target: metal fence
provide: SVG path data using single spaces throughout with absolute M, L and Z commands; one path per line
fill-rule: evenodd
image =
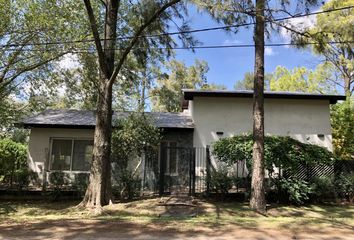
M 284 173 L 284 177 L 289 177 L 291 176 L 297 179 L 299 179 L 304 180 L 309 182 L 319 177 L 331 177 L 335 178 L 339 176 L 341 174 L 350 174 L 354 173 L 354 160 L 338 160 L 331 164 L 319 164 L 311 165 L 303 163 L 303 164 L 299 163 L 296 169 L 296 170 L 291 173 Z
M 196 148 L 180 147 L 148 148 L 145 151 L 141 174 L 141 191 L 160 195 L 164 194 L 183 193 L 192 194 L 208 193 L 212 192 L 211 183 L 212 173 L 218 170 L 217 167 L 218 160 L 211 154 L 212 150 L 208 146 Z M 266 171 L 266 177 L 270 179 L 292 177 L 310 182 L 318 177 L 331 177 L 335 179 L 342 174 L 354 174 L 354 160 L 337 161 L 332 164 L 303 164 L 299 163 L 296 169 L 291 172 L 283 171 L 281 166 L 277 166 L 271 174 Z M 251 175 L 245 161 L 239 161 L 230 168 L 229 175 L 234 178 L 232 191 L 240 192 L 249 190 Z M 15 176 L 16 168 L 15 167 L 11 174 L 0 182 L 0 189 L 6 190 L 18 188 L 27 190 L 33 188 L 40 189 L 40 181 L 31 181 L 32 183 L 24 188 L 19 178 Z M 69 190 L 74 189 L 84 193 L 88 173 L 83 174 L 83 176 L 75 176 L 74 184 L 70 184 Z M 55 189 L 57 185 L 66 185 L 62 181 L 51 179 L 56 174 L 52 171 L 48 176 L 49 188 Z M 64 180 L 68 177 L 63 176 Z M 66 187 L 61 188 L 66 189 Z

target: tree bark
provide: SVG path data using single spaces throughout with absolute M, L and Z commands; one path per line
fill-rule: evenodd
M 117 18 L 119 5 L 119 1 L 112 0 L 106 1 L 105 8 L 106 6 L 105 21 L 104 48 L 102 49 L 99 37 L 96 23 L 89 0 L 86 0 L 85 2 L 91 25 L 92 31 L 95 37 L 96 47 L 99 53 L 100 77 L 101 79 L 99 85 L 100 86 L 97 105 L 96 118 L 96 124 L 94 136 L 94 143 L 93 156 L 90 173 L 89 184 L 82 202 L 81 205 L 85 207 L 90 207 L 99 209 L 104 205 L 111 203 L 112 194 L 111 189 L 111 159 L 110 161 L 111 150 L 112 114 L 112 85 L 109 80 L 112 75 L 114 70 L 115 54 L 115 47 L 117 24 Z
M 81 204 L 82 206 L 92 208 L 100 208 L 101 206 L 109 204 L 111 200 L 111 164 L 110 160 L 111 148 L 112 115 L 112 90 L 107 83 L 107 79 L 103 79 L 101 85 L 103 86 L 98 97 L 96 117 L 96 125 L 94 135 L 94 143 L 93 156 L 90 173 L 89 184 L 85 194 L 85 196 Z
M 172 0 L 166 3 L 152 15 L 135 33 L 127 47 L 120 56 L 115 67 L 115 51 L 117 36 L 118 8 L 119 10 L 120 0 L 106 0 L 104 3 L 105 8 L 104 39 L 100 39 L 98 27 L 90 1 L 91 0 L 82 0 L 84 1 L 96 47 L 98 55 L 98 60 L 100 71 L 99 93 L 98 98 L 96 116 L 96 124 L 94 138 L 94 147 L 90 173 L 89 184 L 83 200 L 78 206 L 97 208 L 95 210 L 100 210 L 102 206 L 109 204 L 111 200 L 111 160 L 110 162 L 111 148 L 112 116 L 112 88 L 116 78 L 120 71 L 128 55 L 138 40 L 140 36 L 148 26 L 154 22 L 166 9 L 181 1 L 182 0 Z M 103 48 L 101 43 L 103 40 Z
M 264 14 L 265 0 L 256 0 L 256 22 L 254 34 L 255 48 L 255 73 L 254 84 L 253 107 L 253 166 L 252 171 L 251 192 L 250 207 L 254 210 L 263 213 L 266 211 L 264 180 L 265 173 L 264 172 L 264 41 L 265 25 Z
M 350 85 L 351 80 L 350 77 L 346 76 L 343 76 L 344 80 L 344 91 L 346 96 L 349 97 L 350 97 L 352 93 L 351 90 L 351 83 Z

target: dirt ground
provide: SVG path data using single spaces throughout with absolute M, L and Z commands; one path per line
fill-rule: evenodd
M 85 212 L 79 211 L 73 207 L 76 203 L 43 203 L 39 202 L 33 203 L 0 203 L 0 239 L 96 239 L 191 239 L 195 240 L 204 239 L 253 239 L 257 240 L 278 239 L 334 239 L 338 240 L 354 239 L 354 206 L 323 206 L 317 205 L 302 207 L 277 206 L 269 209 L 267 216 L 258 215 L 249 209 L 247 204 L 237 203 L 220 203 L 199 201 L 195 202 L 191 201 L 186 202 L 156 199 L 145 200 L 111 205 L 104 208 L 104 214 L 97 216 L 90 216 Z
M 308 228 L 305 226 L 301 229 L 272 229 L 250 228 L 241 227 L 237 224 L 230 224 L 223 226 L 218 225 L 214 226 L 200 226 L 196 225 L 193 229 L 189 228 L 185 230 L 179 228 L 175 228 L 173 224 L 154 223 L 144 224 L 138 224 L 133 222 L 115 221 L 85 220 L 59 220 L 55 221 L 35 222 L 20 223 L 2 223 L 0 227 L 0 239 L 96 239 L 178 239 L 226 239 L 255 239 L 259 240 L 278 239 L 339 239 L 354 239 L 354 231 L 352 227 L 344 228 L 332 228 L 318 229 Z

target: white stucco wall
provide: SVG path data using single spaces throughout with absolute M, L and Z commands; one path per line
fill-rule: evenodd
M 265 99 L 265 134 L 290 136 L 300 141 L 320 145 L 332 150 L 332 143 L 330 119 L 329 101 L 323 100 L 303 100 L 281 99 Z M 191 114 L 195 124 L 194 137 L 194 147 L 204 147 L 212 144 L 220 138 L 215 132 L 225 132 L 221 137 L 225 137 L 252 132 L 252 109 L 253 107 L 251 98 L 222 98 L 196 97 L 189 104 Z M 318 137 L 318 134 L 324 134 L 323 138 Z
M 41 178 L 43 173 L 44 164 L 49 155 L 51 140 L 53 138 L 64 138 L 87 139 L 93 139 L 94 133 L 94 129 L 76 129 L 54 128 L 32 128 L 30 134 L 28 159 L 30 168 L 34 171 L 39 173 L 39 177 Z

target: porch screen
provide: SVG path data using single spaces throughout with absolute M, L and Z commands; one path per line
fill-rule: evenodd
M 164 169 L 166 174 L 177 174 L 178 161 L 177 150 L 177 143 L 175 142 L 162 142 L 161 145 L 164 154 L 165 164 Z
M 170 144 L 169 144 L 171 148 L 169 150 L 169 168 L 170 174 L 177 174 L 177 151 L 176 146 L 177 148 L 177 143 L 175 142 L 170 142 Z

